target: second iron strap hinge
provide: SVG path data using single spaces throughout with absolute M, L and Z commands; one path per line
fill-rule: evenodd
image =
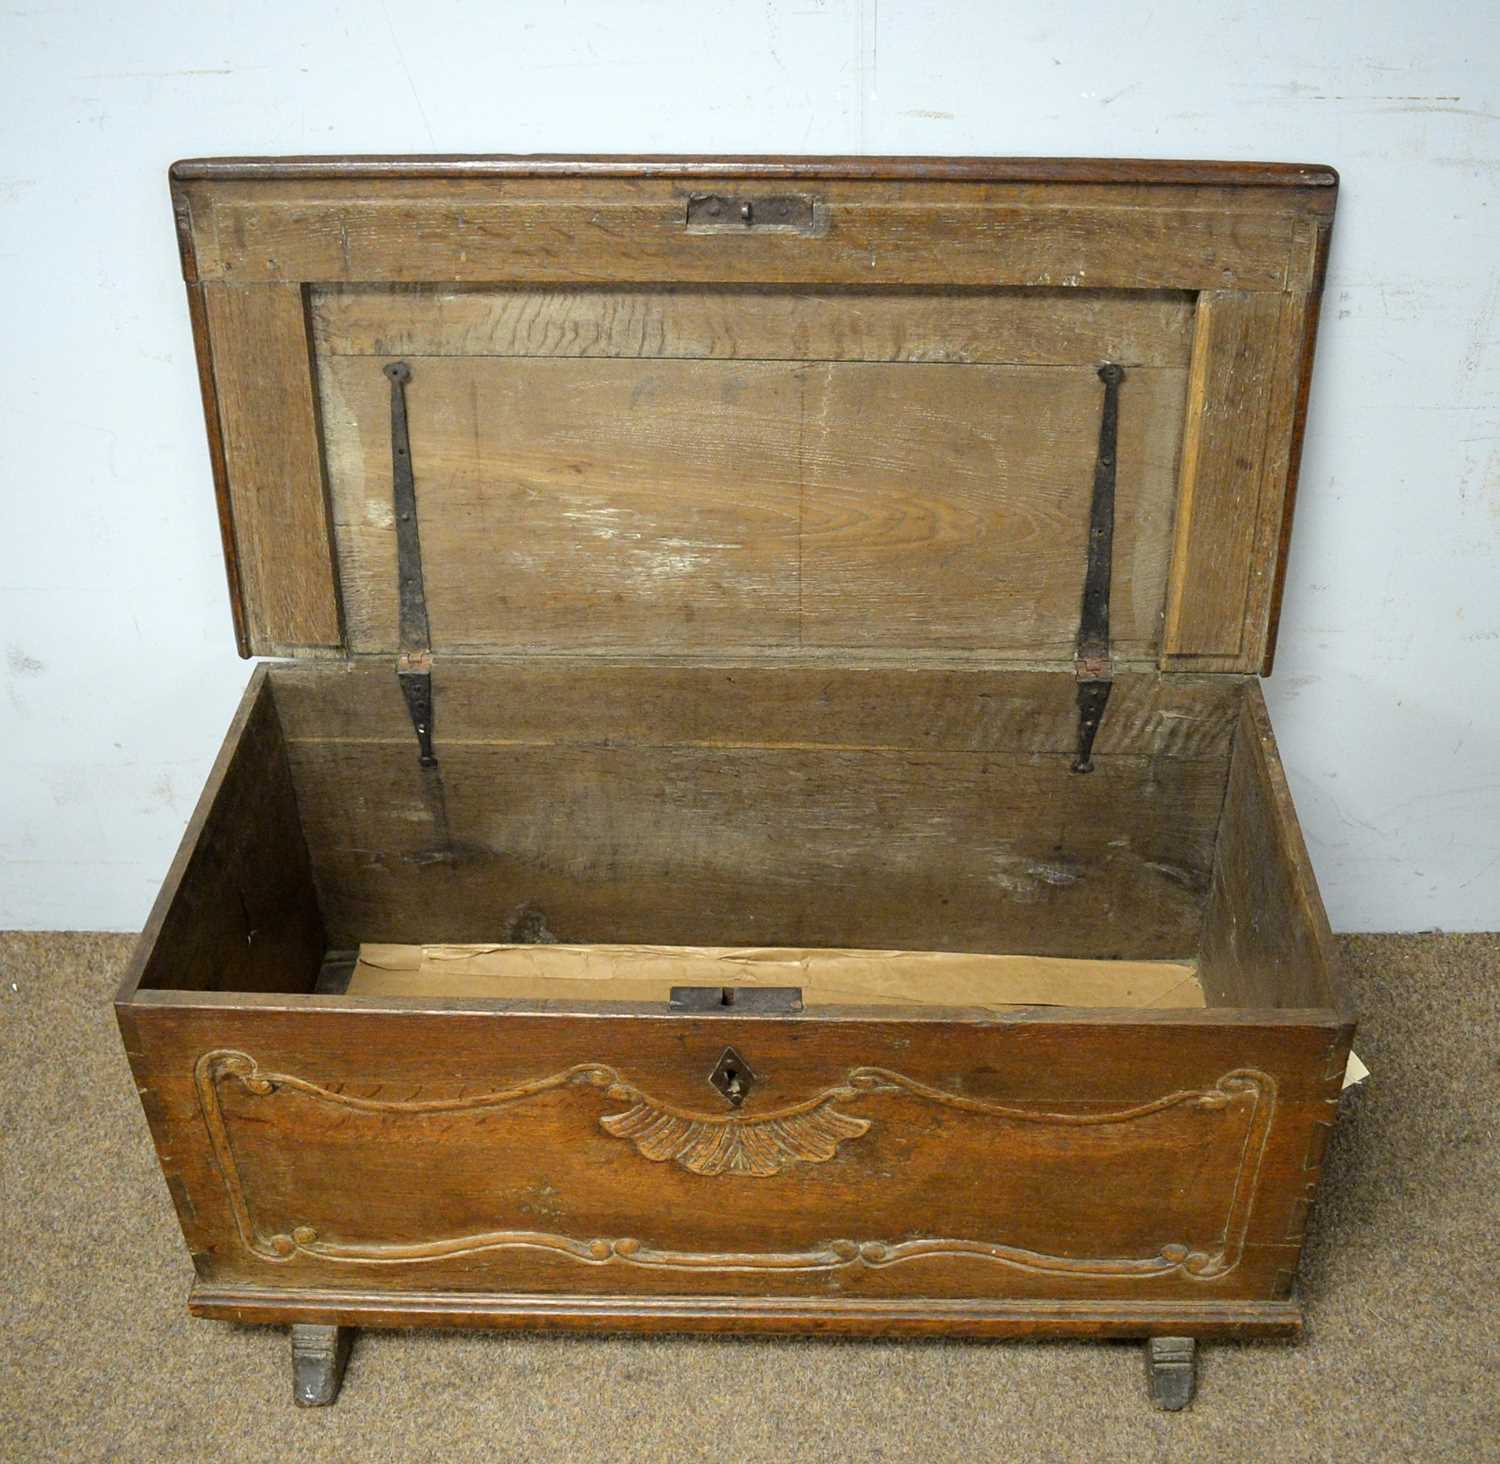
M 1075 656 L 1078 715 L 1077 753 L 1071 769 L 1079 774 L 1093 771 L 1092 749 L 1113 686 L 1110 646 L 1110 606 L 1118 437 L 1119 394 L 1125 371 L 1119 364 L 1107 363 L 1097 369 L 1105 388 L 1092 490 L 1085 576 Z
M 436 767 L 437 760 L 433 750 L 434 707 L 431 672 L 432 658 L 430 629 L 426 604 L 405 391 L 413 373 L 405 361 L 387 364 L 383 369 L 391 384 L 391 423 L 393 498 L 397 551 L 398 593 L 398 680 L 417 737 L 421 767 Z

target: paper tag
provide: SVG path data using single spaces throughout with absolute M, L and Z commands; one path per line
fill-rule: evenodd
M 1346 1090 L 1350 1087 L 1362 1082 L 1369 1077 L 1369 1070 L 1357 1055 L 1351 1050 L 1349 1055 L 1343 1080 L 1342 1089 Z

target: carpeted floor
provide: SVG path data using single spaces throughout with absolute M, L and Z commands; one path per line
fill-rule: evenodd
M 109 1001 L 132 941 L 117 935 L 0 934 L 0 1095 L 0 1241 L 3 1257 L 0 1459 L 102 1459 L 667 1461 L 1230 1460 L 1500 1460 L 1500 1188 L 1495 1097 L 1500 1016 L 1500 936 L 1361 936 L 1341 940 L 1372 1081 L 1346 1101 L 1301 1277 L 1310 1327 L 1300 1347 L 1211 1345 L 1204 1349 L 1198 1403 L 1190 1413 L 1164 1416 L 1146 1406 L 1139 1344 L 982 1344 L 536 1338 L 427 1333 L 361 1333 L 337 1407 L 303 1412 L 291 1407 L 286 1333 L 190 1320 L 183 1305 L 191 1273 L 118 1042 Z

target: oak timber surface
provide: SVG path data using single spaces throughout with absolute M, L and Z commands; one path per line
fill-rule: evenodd
M 1241 1000 L 1258 1005 L 1325 1005 L 1334 1000 L 1332 938 L 1275 744 L 1260 687 L 1248 686 L 1232 759 L 1200 949 L 1205 987 L 1210 993 L 1239 992 Z
M 688 191 L 716 192 L 714 179 L 521 179 L 501 184 L 464 178 L 352 179 L 184 180 L 174 188 L 191 242 L 184 264 L 193 279 L 242 285 L 282 282 L 609 283 L 912 284 L 1160 289 L 1239 289 L 1277 292 L 1301 286 L 1291 245 L 1294 222 L 1332 209 L 1332 190 L 829 180 L 815 189 L 827 226 L 808 236 L 767 232 L 742 238 L 707 237 L 684 228 Z
M 1101 395 L 1095 369 L 1105 346 L 1169 363 L 1131 368 L 1122 406 L 1112 626 L 1117 655 L 1151 658 L 1158 644 L 1169 560 L 1191 310 L 1184 296 L 950 299 L 921 293 L 880 298 L 800 295 L 766 308 L 760 292 L 580 292 L 397 294 L 363 308 L 393 315 L 396 340 L 414 373 L 407 393 L 429 609 L 436 649 L 640 647 L 644 648 L 909 647 L 986 649 L 1007 658 L 1067 656 L 1075 635 Z M 351 329 L 369 346 L 371 325 L 328 318 L 349 297 L 324 292 L 319 378 L 349 645 L 359 652 L 395 646 L 395 539 L 390 493 L 389 388 L 378 357 L 333 354 Z M 972 318 L 954 333 L 956 303 Z
M 1071 675 L 997 670 L 593 664 L 576 657 L 503 662 L 439 660 L 433 675 L 446 829 L 437 823 L 390 663 L 273 668 L 272 687 L 285 725 L 302 820 L 332 947 L 378 942 L 494 941 L 532 909 L 562 942 L 917 948 L 1176 960 L 1196 950 L 1241 686 L 1231 679 L 1122 674 L 1087 777 L 1069 773 L 1077 736 L 1076 696 Z
M 385 647 L 389 578 L 380 578 L 380 519 L 367 519 L 375 478 L 331 520 L 320 469 L 331 360 L 427 355 L 517 364 L 649 357 L 791 370 L 798 398 L 836 419 L 840 380 L 855 398 L 871 395 L 866 432 L 878 440 L 884 417 L 897 431 L 889 451 L 846 457 L 838 439 L 809 443 L 828 471 L 797 478 L 795 597 L 776 561 L 787 544 L 787 481 L 759 479 L 776 405 L 751 392 L 742 428 L 699 446 L 696 484 L 616 432 L 598 439 L 644 477 L 658 476 L 636 499 L 615 503 L 610 479 L 551 432 L 531 444 L 552 458 L 541 475 L 503 456 L 481 514 L 471 484 L 448 534 L 499 533 L 492 569 L 516 580 L 515 613 L 503 590 L 483 591 L 475 626 L 451 623 L 473 608 L 450 595 L 446 646 L 724 645 L 731 653 L 793 645 L 975 649 L 1003 659 L 1066 653 L 1051 605 L 1017 614 L 1030 583 L 1022 540 L 1039 550 L 1034 569 L 1061 570 L 1075 547 L 1078 504 L 1027 469 L 1002 410 L 993 432 L 969 404 L 946 421 L 857 369 L 1089 370 L 1104 358 L 1145 380 L 1186 370 L 1182 349 L 1193 325 L 1195 374 L 1155 404 L 1171 422 L 1170 483 L 1121 502 L 1139 516 L 1116 594 L 1124 603 L 1117 638 L 1124 653 L 1203 671 L 1257 671 L 1269 663 L 1336 174 L 1324 168 L 1093 160 L 431 158 L 200 160 L 172 170 L 185 277 L 190 281 L 241 650 L 275 654 Z M 794 179 L 814 222 L 808 231 L 704 231 L 686 220 L 687 199 L 752 178 Z M 582 539 L 616 536 L 570 562 L 558 510 L 596 515 Z M 703 428 L 701 400 L 677 428 L 685 445 Z M 278 430 L 256 445 L 246 423 L 275 420 Z M 911 481 L 925 454 L 937 466 L 933 483 Z M 1185 416 L 1190 440 L 1180 476 L 1174 459 Z M 328 566 L 329 539 L 344 562 L 343 584 Z M 539 547 L 528 558 L 515 537 L 532 528 Z M 938 607 L 946 565 L 956 605 Z M 578 584 L 594 571 L 603 578 L 592 599 Z M 908 633 L 935 614 L 927 642 Z M 552 501 L 583 486 L 583 505 Z
M 437 659 L 433 672 L 444 743 L 603 744 L 672 747 L 714 746 L 1072 754 L 1077 742 L 1076 684 L 1072 674 L 960 664 L 922 669 L 872 659 L 858 666 L 811 659 L 776 665 L 763 656 L 737 663 L 669 658 L 643 660 L 604 653 L 590 659 L 557 655 Z M 1095 746 L 1096 753 L 1226 763 L 1246 686 L 1243 678 L 1120 669 Z M 291 742 L 411 743 L 410 719 L 388 657 L 370 656 L 342 663 L 272 665 L 268 672 L 286 737 Z
M 1081 365 L 1105 359 L 1131 366 L 1184 367 L 1188 360 L 1192 331 L 1192 296 L 1174 291 L 1117 292 L 1081 289 L 779 289 L 675 285 L 622 288 L 374 287 L 353 285 L 316 287 L 310 295 L 315 348 L 329 356 L 520 356 L 945 362 L 959 364 Z
M 281 727 L 268 684 L 268 670 L 256 671 L 208 779 L 207 788 L 146 925 L 155 943 L 142 942 L 135 965 L 143 986 L 189 990 L 278 991 L 297 988 L 316 967 L 325 943 Z
M 1278 352 L 1286 350 L 1279 329 L 1284 297 L 1205 291 L 1199 298 L 1187 420 L 1182 447 L 1182 500 L 1179 505 L 1173 591 L 1168 603 L 1165 641 L 1171 655 L 1201 658 L 1205 670 L 1234 669 L 1246 634 L 1247 600 L 1256 581 L 1262 582 L 1261 602 L 1270 594 L 1266 563 L 1252 552 L 1258 527 L 1261 475 L 1265 453 L 1276 445 L 1269 441 L 1269 414 L 1284 372 Z M 1290 415 L 1290 401 L 1281 396 L 1283 416 Z
M 352 1267 L 379 1267 L 366 1284 L 391 1295 L 440 1291 L 622 1295 L 1066 1298 L 1119 1302 L 1283 1299 L 1297 1253 L 1310 1137 L 1325 1130 L 1342 1071 L 1323 1077 L 1338 1026 L 1170 1021 L 1199 1013 L 1074 1013 L 1061 1020 L 928 1018 L 899 1011 L 722 1017 L 660 1013 L 317 1009 L 162 1006 L 121 1013 L 138 1085 L 148 1091 L 162 1161 L 180 1197 L 184 1230 L 212 1286 L 349 1287 Z M 732 1109 L 708 1079 L 730 1044 L 757 1077 L 742 1108 Z M 752 1163 L 723 1172 L 741 1150 Z
M 408 399 L 437 659 L 437 767 L 416 768 L 411 737 L 346 693 L 287 717 L 287 762 L 329 942 L 487 939 L 529 922 L 574 941 L 845 945 L 1174 961 L 1196 950 L 1219 863 L 1229 735 L 1216 700 L 1124 687 L 1093 775 L 1072 775 L 1072 678 L 988 706 L 960 681 L 956 709 L 911 673 L 961 659 L 1064 665 L 1073 653 L 1106 345 L 1127 355 L 1112 631 L 1120 670 L 1158 657 L 1165 607 L 1192 603 L 1196 560 L 1220 578 L 1209 616 L 1177 615 L 1167 655 L 1223 671 L 1259 661 L 1261 598 L 1217 553 L 1271 543 L 1284 499 L 1266 477 L 1296 393 L 1258 388 L 1299 353 L 1284 296 L 1313 288 L 1316 232 L 1333 192 L 1176 185 L 825 181 L 803 234 L 709 232 L 685 225 L 685 178 L 246 177 L 177 177 L 185 265 L 207 295 L 216 370 L 242 384 L 272 361 L 267 426 L 290 424 L 296 514 L 327 525 L 341 563 L 334 621 L 391 669 L 390 399 L 378 339 L 381 280 L 414 382 Z M 1181 1302 L 1200 1320 L 1204 1296 L 1291 1311 L 1292 1275 L 1334 1105 L 1349 1023 L 1281 983 L 1272 1006 L 1210 1011 L 824 1009 L 760 1022 L 667 1013 L 294 994 L 286 998 L 144 991 L 120 1007 L 128 1051 L 204 1287 L 339 1288 L 353 1265 L 392 1266 L 374 1292 L 634 1296 L 766 1299 L 768 1272 L 795 1298 L 1109 1303 Z M 691 658 L 719 657 L 728 683 L 740 658 L 888 662 L 885 681 L 770 679 L 771 709 L 738 725 L 719 708 L 674 724 L 666 708 L 692 705 Z M 484 708 L 482 681 L 445 677 L 450 659 L 570 653 L 559 707 Z M 705 1109 L 706 1069 L 731 1039 L 765 1077 L 739 1115 Z M 331 590 L 267 552 L 283 579 L 314 591 L 255 642 L 290 643 L 327 616 Z M 644 691 L 622 720 L 566 710 L 622 691 L 589 661 L 619 654 Z M 1039 291 L 975 306 L 967 332 L 933 288 L 983 284 Z M 733 1158 L 769 1204 L 708 1203 L 702 1183 Z M 1300 867 L 1277 885 L 1303 938 L 1317 898 Z M 1245 844 L 1306 864 L 1297 842 L 1257 813 Z M 286 302 L 265 339 L 224 326 L 261 297 Z M 242 453 L 253 507 L 269 474 Z M 1263 795 L 1271 762 L 1252 758 L 1247 774 Z M 488 279 L 544 289 L 455 290 Z M 815 284 L 857 286 L 812 304 Z M 1248 985 L 1227 961 L 1221 989 Z
M 210 418 L 210 438 L 215 451 L 222 449 L 237 558 L 251 644 L 265 651 L 291 646 L 338 645 L 341 639 L 331 527 L 328 517 L 315 381 L 311 380 L 304 294 L 294 283 L 251 291 L 217 290 L 202 292 L 201 306 L 212 352 L 199 366 L 211 371 L 218 413 Z
M 441 757 L 449 826 L 438 829 L 410 746 L 301 742 L 290 749 L 330 942 L 484 940 L 527 905 L 539 908 L 560 940 L 579 941 L 999 949 L 1044 954 L 1176 959 L 1195 946 L 1223 791 L 1223 770 L 1208 762 L 1098 757 L 1093 775 L 1071 776 L 1068 756 L 737 748 L 456 747 Z
M 679 177 L 883 179 L 962 179 L 980 182 L 1008 182 L 1131 185 L 1193 185 L 1208 188 L 1242 187 L 1336 188 L 1339 174 L 1329 166 L 1304 163 L 1195 160 L 902 155 L 752 155 L 656 154 L 608 155 L 537 153 L 529 154 L 303 155 L 272 157 L 202 157 L 177 160 L 168 171 L 173 183 L 197 179 L 240 180 L 316 179 L 592 177 L 596 178 Z

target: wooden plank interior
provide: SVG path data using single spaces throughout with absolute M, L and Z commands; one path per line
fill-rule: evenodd
M 1258 684 L 1248 684 L 1236 734 L 1201 946 L 1201 977 L 1210 1000 L 1264 1008 L 1339 1008 L 1333 941 Z
M 950 299 L 926 294 L 831 300 L 809 310 L 805 293 L 765 309 L 766 294 L 734 291 L 394 294 L 378 308 L 366 293 L 318 295 L 319 340 L 327 347 L 358 346 L 358 356 L 321 350 L 319 371 L 350 644 L 360 651 L 395 647 L 395 542 L 389 486 L 389 388 L 372 345 L 421 346 L 435 355 L 400 352 L 414 370 L 408 394 L 428 597 L 436 649 L 633 647 L 660 650 L 865 646 L 984 649 L 998 658 L 1066 658 L 1076 634 L 1101 391 L 1095 369 L 1105 344 L 1155 363 L 1130 367 L 1122 406 L 1113 610 L 1117 654 L 1149 660 L 1157 655 L 1170 545 L 1191 308 L 1186 296 Z M 374 335 L 383 308 L 395 316 L 395 340 Z M 962 302 L 970 327 L 950 337 Z
M 274 654 L 312 647 L 338 647 L 342 642 L 339 603 L 322 454 L 321 436 L 303 291 L 298 284 L 272 284 L 249 289 L 216 287 L 203 290 L 201 331 L 207 330 L 234 530 L 232 570 L 244 592 L 246 645 L 255 654 Z
M 315 350 L 328 356 L 493 356 L 820 361 L 897 361 L 968 364 L 1074 365 L 1107 360 L 1130 366 L 1185 367 L 1193 331 L 1192 296 L 1184 291 L 1111 291 L 1080 289 L 994 289 L 758 288 L 738 286 L 664 286 L 559 288 L 331 285 L 313 289 L 310 306 Z
M 125 988 L 251 992 L 300 992 L 312 989 L 326 945 L 282 732 L 264 668 L 253 679 L 185 834 L 180 851 L 139 943 Z
M 429 356 L 486 360 L 425 422 L 436 472 L 470 427 L 471 468 L 438 484 L 439 539 L 492 539 L 511 586 L 447 594 L 448 648 L 642 646 L 859 648 L 898 643 L 928 624 L 934 647 L 1059 660 L 1062 607 L 1075 579 L 1072 488 L 1084 450 L 1088 369 L 1109 358 L 1127 366 L 1115 611 L 1119 655 L 1175 670 L 1255 671 L 1269 659 L 1335 173 L 1301 165 L 954 159 L 728 159 L 510 158 L 199 160 L 173 168 L 174 208 L 220 450 L 226 550 L 245 651 L 312 655 L 340 647 L 344 609 L 360 649 L 386 649 L 390 583 L 378 374 L 371 393 L 354 359 L 409 355 L 439 383 Z M 765 179 L 813 201 L 810 231 L 707 231 L 686 221 L 690 196 L 752 187 Z M 319 405 L 339 419 L 328 431 L 344 487 L 336 510 L 325 502 L 319 458 Z M 311 296 L 321 380 L 310 386 L 303 298 Z M 1194 385 L 1180 377 L 1199 295 Z M 334 537 L 349 580 L 344 607 L 330 553 Z M 948 379 L 939 365 L 993 373 Z M 668 362 L 700 367 L 691 386 Z M 1050 592 L 1031 624 L 1021 607 Z
M 243 658 L 252 655 L 244 587 L 242 583 L 237 529 L 231 493 L 204 287 L 190 282 L 186 289 L 213 482 L 236 648 Z
M 433 670 L 439 747 L 479 743 L 545 746 L 768 747 L 1070 755 L 1076 750 L 1078 710 L 1072 675 L 958 664 L 939 669 L 884 664 L 778 664 L 762 657 L 734 663 L 527 655 L 491 658 L 440 657 Z M 1148 673 L 1123 673 L 1117 680 L 1095 744 L 1095 753 L 1215 762 L 1226 769 L 1245 678 Z M 333 663 L 273 665 L 268 669 L 288 742 L 414 745 L 410 720 L 390 659 L 374 656 Z
M 679 943 L 911 946 L 1177 958 L 1193 947 L 1209 870 L 1223 777 L 1208 764 L 1097 758 L 1095 775 L 1068 778 L 1066 758 L 803 750 L 459 747 L 443 756 L 447 836 L 434 819 L 410 750 L 324 743 L 292 749 L 325 912 L 333 939 L 484 940 L 538 908 L 561 940 Z
M 299 798 L 331 944 L 506 940 L 519 921 L 538 918 L 561 941 L 973 950 L 1067 956 L 1184 959 L 1196 948 L 1227 764 L 1222 734 L 1234 685 L 1192 690 L 1152 676 L 1120 679 L 1118 723 L 1107 717 L 1089 776 L 1069 772 L 1077 732 L 1071 677 L 1037 673 L 945 671 L 906 690 L 911 673 L 790 668 L 597 668 L 575 661 L 566 668 L 478 663 L 435 671 L 441 809 L 416 757 L 414 740 L 388 669 L 277 668 Z M 716 690 L 746 677 L 748 685 L 677 724 L 674 707 L 715 703 Z M 359 697 L 358 679 L 392 682 L 382 694 Z M 951 689 L 935 728 L 923 717 Z M 573 723 L 569 710 L 594 701 L 598 709 Z
M 1181 490 L 1163 648 L 1165 662 L 1207 671 L 1258 670 L 1266 644 L 1268 608 L 1274 581 L 1271 565 L 1256 552 L 1269 556 L 1281 524 L 1295 395 L 1285 361 L 1294 354 L 1302 306 L 1290 304 L 1294 297 L 1219 291 L 1200 294 L 1181 460 Z M 1267 482 L 1268 450 L 1275 481 Z
M 374 179 L 179 179 L 173 187 L 191 222 L 192 266 L 200 279 L 252 283 L 307 282 L 612 283 L 905 284 L 1280 291 L 1298 283 L 1290 277 L 1292 227 L 1299 218 L 1328 209 L 1331 190 L 1172 186 L 820 180 L 799 191 L 816 202 L 820 224 L 813 232 L 708 233 L 687 227 L 686 204 L 690 193 L 735 192 L 733 176 L 714 179 Z
M 1276 533 L 1275 547 L 1256 549 L 1257 582 L 1266 586 L 1264 649 L 1258 671 L 1263 676 L 1271 675 L 1277 641 L 1310 394 L 1313 359 L 1317 339 L 1331 232 L 1330 218 L 1305 222 L 1296 230 L 1299 241 L 1305 242 L 1310 258 L 1310 283 L 1305 292 L 1291 294 L 1283 315 L 1283 338 L 1295 342 L 1296 368 L 1291 371 L 1285 358 L 1278 363 L 1278 396 L 1273 404 L 1265 483 L 1278 513 L 1263 513 L 1262 522 Z

